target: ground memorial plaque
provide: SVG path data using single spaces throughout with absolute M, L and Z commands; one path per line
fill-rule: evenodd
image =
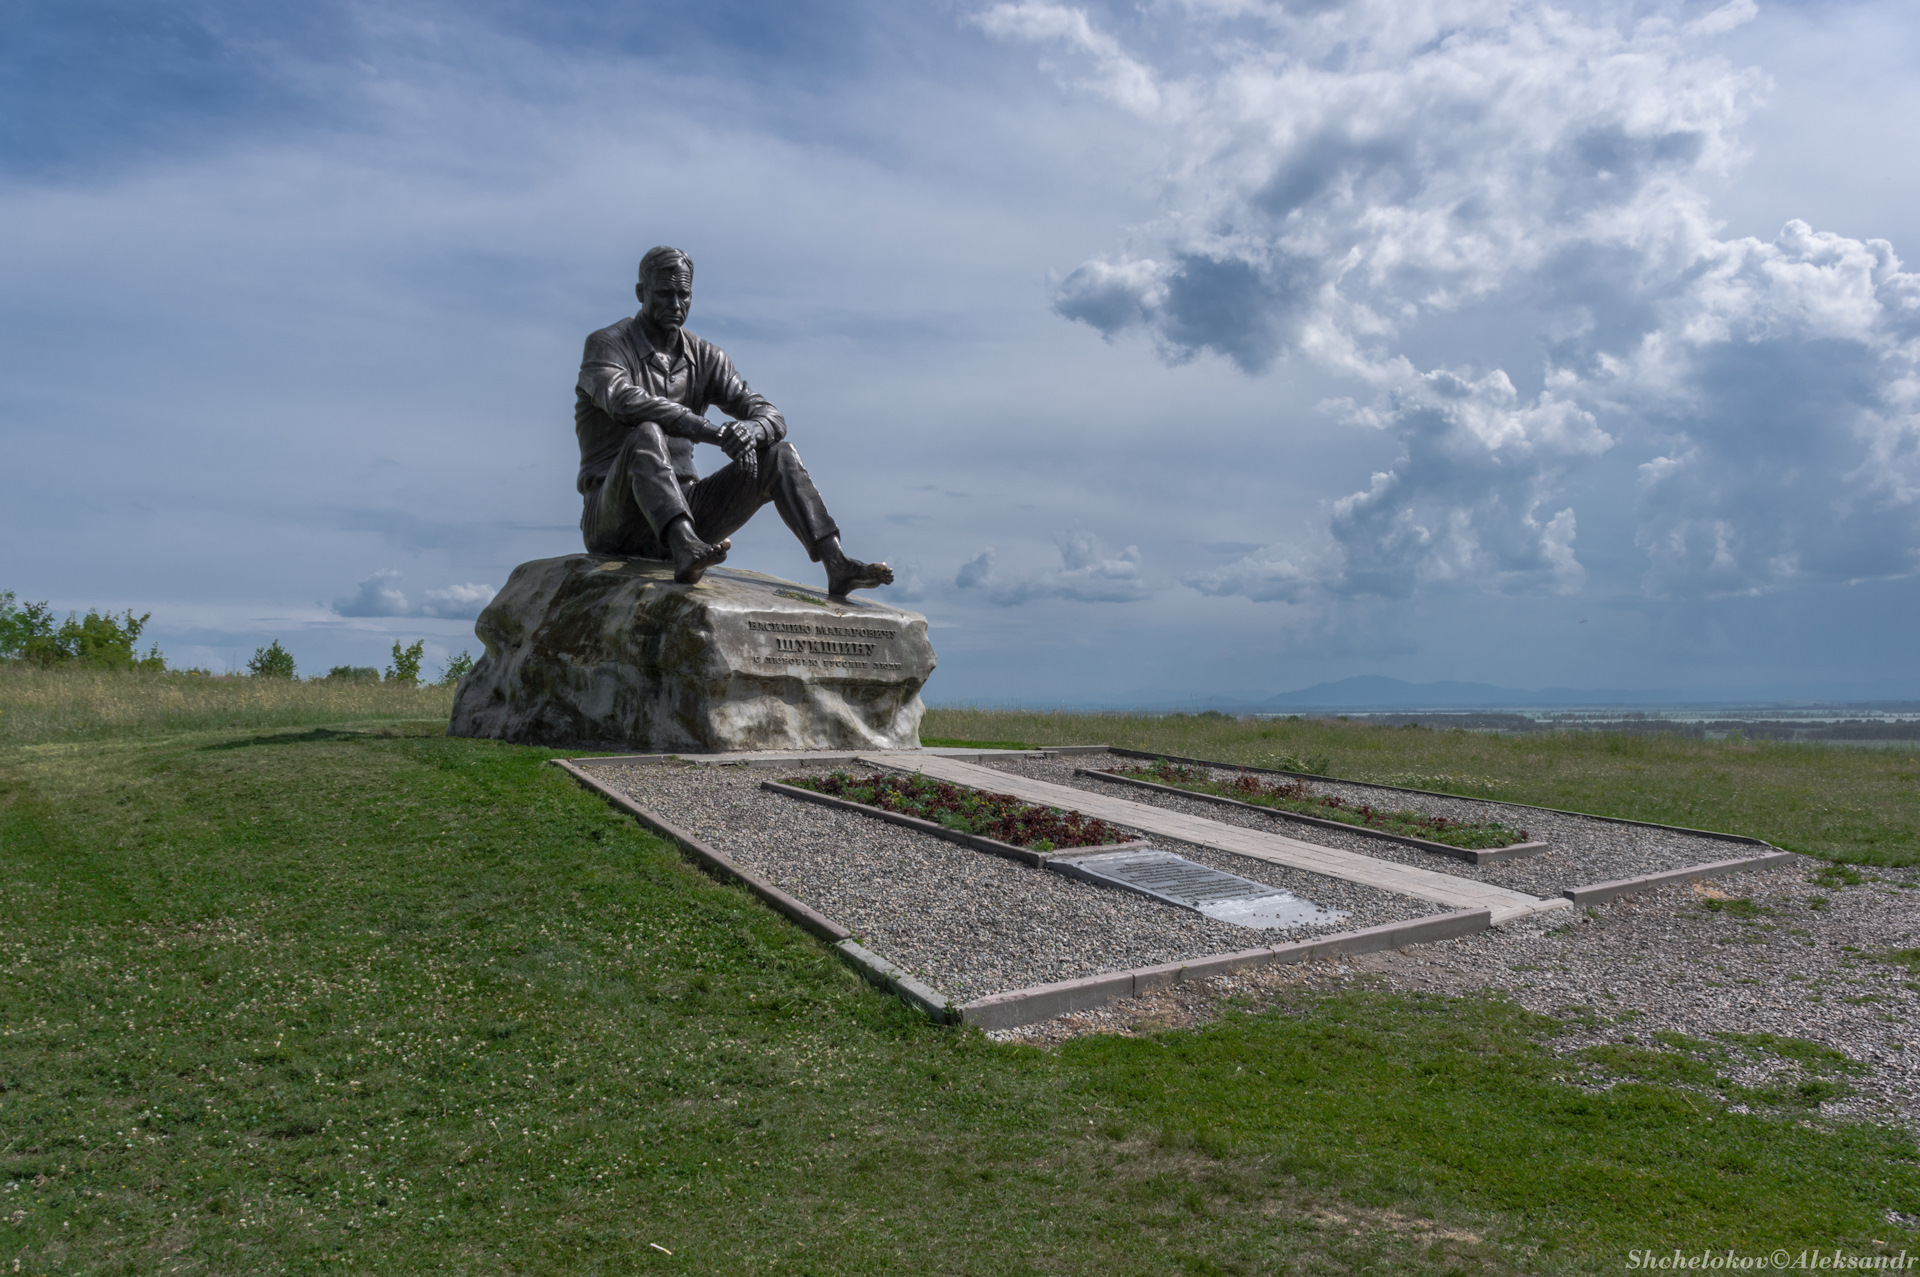
M 573 555 L 522 564 L 475 625 L 486 651 L 457 690 L 449 733 L 563 747 L 701 753 L 770 749 L 916 749 L 923 707 L 918 693 L 935 665 L 924 617 L 868 599 L 835 599 L 780 578 L 729 568 L 710 569 L 697 584 L 677 584 L 672 562 L 596 555 Z
M 1192 861 L 1175 854 L 1150 848 L 1079 856 L 1049 858 L 1047 867 L 1083 879 L 1144 894 L 1237 925 L 1268 929 L 1333 923 L 1347 916 L 1285 891 Z

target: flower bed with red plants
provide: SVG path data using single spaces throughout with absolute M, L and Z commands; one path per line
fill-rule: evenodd
M 1509 827 L 1500 822 L 1462 822 L 1409 810 L 1382 810 L 1333 795 L 1320 795 L 1304 780 L 1266 780 L 1251 773 L 1240 773 L 1229 780 L 1215 779 L 1209 769 L 1160 761 L 1148 766 L 1110 769 L 1111 774 L 1359 826 L 1465 849 L 1485 850 L 1510 846 L 1530 839 L 1526 830 Z
M 950 829 L 1036 851 L 1105 845 L 1128 840 L 1131 836 L 1105 822 L 1078 812 L 1028 804 L 1010 795 L 985 792 L 914 774 L 878 773 L 862 778 L 838 770 L 824 777 L 787 777 L 783 783 L 883 810 L 929 820 Z

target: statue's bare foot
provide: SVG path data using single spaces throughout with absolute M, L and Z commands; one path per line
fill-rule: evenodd
M 689 530 L 673 537 L 672 544 L 676 583 L 687 585 L 698 583 L 708 569 L 724 562 L 730 549 L 730 539 L 724 539 L 716 543 L 706 543 Z
M 843 557 L 828 568 L 828 593 L 830 598 L 845 598 L 849 591 L 856 589 L 869 589 L 893 583 L 893 572 L 885 562 L 867 563 Z

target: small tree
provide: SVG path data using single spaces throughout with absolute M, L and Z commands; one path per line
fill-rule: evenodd
M 91 610 L 82 619 L 71 613 L 57 626 L 46 601 L 15 606 L 14 594 L 0 591 L 0 659 L 23 659 L 44 667 L 75 663 L 96 668 L 158 670 L 166 668 L 164 658 L 155 644 L 144 657 L 137 653 L 137 641 L 151 614 L 135 617 L 129 609 L 122 617 Z
M 385 673 L 386 680 L 411 687 L 418 684 L 421 666 L 424 655 L 424 640 L 418 640 L 404 649 L 398 641 L 394 643 L 391 654 L 392 662 Z
M 451 658 L 446 664 L 437 682 L 438 686 L 451 687 L 457 685 L 461 678 L 473 669 L 474 661 L 469 652 L 464 648 L 457 656 Z
M 71 615 L 57 634 L 73 659 L 86 666 L 119 669 L 142 668 L 165 668 L 156 646 L 146 659 L 135 652 L 138 639 L 151 613 L 136 618 L 129 609 L 121 618 L 90 611 L 77 623 Z
M 280 644 L 276 638 L 268 645 L 257 649 L 248 663 L 248 670 L 253 677 L 268 678 L 293 679 L 296 675 L 295 657 Z
M 21 648 L 21 656 L 30 662 L 45 667 L 61 664 L 72 657 L 46 603 L 28 603 L 21 610 L 24 636 Z
M 46 603 L 30 603 L 16 607 L 16 597 L 12 591 L 2 591 L 0 595 L 0 659 L 20 659 L 26 657 L 31 640 L 53 634 L 54 626 Z

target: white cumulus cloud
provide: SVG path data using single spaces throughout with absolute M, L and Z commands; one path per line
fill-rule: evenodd
M 337 614 L 344 617 L 401 617 L 412 615 L 410 602 L 396 584 L 402 574 L 396 570 L 386 569 L 377 572 L 361 582 L 354 593 L 335 600 L 332 607 Z
M 1399 456 L 1365 486 L 1325 504 L 1323 537 L 1267 547 L 1187 581 L 1201 591 L 1283 601 L 1362 595 L 1402 597 L 1424 586 L 1566 593 L 1582 589 L 1573 483 L 1635 513 L 1641 589 L 1654 596 L 1757 592 L 1800 581 L 1896 576 L 1920 567 L 1920 287 L 1885 241 L 1846 238 L 1790 220 L 1776 239 L 1721 238 L 1708 193 L 1742 158 L 1740 127 L 1767 82 L 1718 54 L 1714 39 L 1756 16 L 1752 0 L 1720 6 L 1599 0 L 1568 6 L 1525 0 L 1353 0 L 1307 5 L 1190 2 L 1141 11 L 1124 48 L 1095 10 L 1035 3 L 993 9 L 989 31 L 1045 45 L 1064 84 L 1101 93 L 1141 115 L 1168 162 L 1164 216 L 1060 280 L 1055 309 L 1113 339 L 1142 334 L 1172 363 L 1215 354 L 1256 375 L 1296 358 L 1354 380 L 1341 416 L 1395 440 Z M 1113 88 L 1122 60 L 1153 87 Z
M 1117 40 L 1095 28 L 1083 9 L 1027 0 L 1021 3 L 999 3 L 980 16 L 977 22 L 992 35 L 1040 41 L 1058 41 L 1090 63 L 1092 73 L 1076 85 L 1096 91 L 1128 109 L 1145 114 L 1162 106 L 1161 91 L 1151 70 L 1127 54 Z
M 989 547 L 963 565 L 956 574 L 955 586 L 962 591 L 978 591 L 995 604 L 1009 607 L 1035 599 L 1057 598 L 1091 602 L 1132 602 L 1148 598 L 1153 591 L 1142 575 L 1142 556 L 1137 546 L 1128 545 L 1116 554 L 1109 554 L 1099 538 L 1085 531 L 1071 531 L 1056 538 L 1061 558 L 1061 568 L 1030 575 L 1008 575 L 996 566 L 997 551 Z
M 399 587 L 400 571 L 386 568 L 360 582 L 354 593 L 333 601 L 332 610 L 341 617 L 422 617 L 446 619 L 473 619 L 495 597 L 495 587 L 486 584 L 466 583 L 425 591 L 419 604 L 413 603 Z

